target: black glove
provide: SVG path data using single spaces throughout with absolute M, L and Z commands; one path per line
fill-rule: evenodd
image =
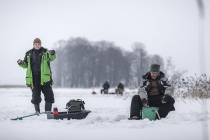
M 55 54 L 55 50 L 49 50 L 49 52 L 52 56 L 53 55 Z
M 166 102 L 166 103 L 170 100 L 170 96 L 167 94 L 166 94 L 162 97 L 162 101 Z
M 18 59 L 17 62 L 20 66 L 22 63 L 22 59 L 19 64 L 18 61 L 21 59 Z
M 146 103 L 148 106 L 148 100 L 147 102 L 146 98 L 144 98 L 141 100 L 143 107 Z

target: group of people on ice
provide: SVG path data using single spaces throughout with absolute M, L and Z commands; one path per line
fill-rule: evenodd
M 117 87 L 117 89 L 115 89 L 115 94 L 119 94 L 123 95 L 124 87 L 124 85 L 120 82 Z M 110 86 L 107 80 L 103 85 L 103 89 L 101 89 L 101 94 L 104 93 L 104 94 L 108 94 L 108 89 L 109 91 Z
M 40 108 L 39 104 L 41 103 L 41 92 L 43 92 L 45 99 L 45 112 L 50 113 L 52 109 L 52 105 L 55 101 L 54 98 L 54 94 L 52 88 L 53 83 L 51 70 L 50 66 L 50 62 L 56 58 L 56 54 L 54 50 L 49 50 L 41 46 L 41 41 L 39 38 L 35 38 L 33 42 L 33 48 L 26 52 L 24 60 L 18 60 L 17 62 L 19 66 L 23 68 L 27 68 L 26 75 L 26 84 L 31 88 L 32 92 L 32 98 L 31 103 L 34 104 L 35 111 L 40 113 Z M 142 76 L 143 80 L 140 84 L 140 87 L 138 91 L 138 95 L 134 95 L 131 101 L 130 114 L 130 119 L 136 120 L 141 119 L 140 110 L 142 110 L 142 107 L 152 106 L 153 107 L 159 107 L 158 113 L 160 118 L 165 118 L 170 111 L 174 110 L 174 105 L 175 101 L 173 97 L 172 98 L 174 88 L 169 82 L 164 73 L 160 71 L 160 65 L 156 64 L 152 64 L 149 72 Z M 108 82 L 106 81 L 103 86 L 101 92 L 108 93 L 110 86 Z M 116 91 L 117 92 L 122 94 L 124 89 L 124 85 L 120 82 Z M 158 116 L 155 117 L 158 118 Z

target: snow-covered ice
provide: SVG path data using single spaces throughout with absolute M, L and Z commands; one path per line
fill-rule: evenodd
M 207 128 L 210 126 L 210 115 L 209 111 L 210 107 L 210 100 L 203 101 L 185 99 L 187 100 L 176 99 L 175 107 L 176 111 L 171 112 L 166 118 L 157 121 L 141 120 L 128 120 L 130 111 L 131 98 L 130 94 L 125 96 L 109 95 L 100 95 L 100 89 L 95 89 L 97 95 L 92 95 L 92 89 L 76 89 L 54 88 L 55 100 L 53 107 L 57 106 L 59 111 L 65 111 L 65 104 L 71 99 L 81 99 L 85 101 L 85 108 L 92 111 L 91 112 L 86 119 L 80 120 L 48 120 L 46 114 L 26 118 L 22 120 L 14 121 L 9 119 L 34 113 L 34 108 L 30 101 L 31 99 L 31 90 L 28 88 L 16 88 L 6 89 L 2 88 L 0 91 L 0 140 L 53 140 L 57 139 L 62 140 L 130 140 L 128 139 L 136 140 L 144 139 L 151 140 L 199 140 L 203 139 L 203 132 L 208 132 L 208 139 L 210 139 L 210 129 Z M 41 111 L 44 111 L 44 98 L 42 93 Z M 135 92 L 127 89 L 128 92 Z M 207 110 L 203 109 L 205 105 Z

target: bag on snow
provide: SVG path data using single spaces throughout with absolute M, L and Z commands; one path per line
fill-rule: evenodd
M 85 109 L 84 104 L 86 103 L 80 99 L 73 99 L 69 101 L 66 105 L 66 109 L 68 109 L 68 111 L 80 111 Z
M 62 119 L 60 120 L 66 119 L 70 120 L 71 119 L 76 119 L 78 120 L 86 118 L 87 116 L 91 111 L 87 110 L 85 110 L 84 106 L 85 102 L 80 99 L 73 99 L 69 101 L 66 105 L 66 107 L 67 111 L 63 112 L 58 112 L 58 114 L 52 114 L 54 113 L 47 114 L 47 119 Z

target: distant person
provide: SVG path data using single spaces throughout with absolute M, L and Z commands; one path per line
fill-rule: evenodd
M 170 111 L 174 109 L 174 106 L 173 106 L 175 102 L 174 98 L 172 97 L 174 88 L 170 84 L 164 73 L 160 71 L 160 65 L 156 64 L 152 64 L 151 67 L 150 72 L 149 72 L 142 76 L 143 80 L 140 85 L 140 87 L 138 93 L 140 95 L 134 95 L 132 99 L 131 106 L 130 119 L 141 119 L 140 112 L 141 111 L 143 106 L 146 107 L 149 105 L 151 107 L 159 107 L 158 113 L 159 113 L 160 118 L 165 118 L 168 114 Z M 157 120 L 158 119 L 158 115 L 156 115 Z
M 125 86 L 121 83 L 119 83 L 117 89 L 115 90 L 116 94 L 120 94 L 123 95 L 124 87 Z
M 50 66 L 50 62 L 54 60 L 56 57 L 55 51 L 53 50 L 49 50 L 41 46 L 41 41 L 39 38 L 35 38 L 33 42 L 33 48 L 26 52 L 24 60 L 18 60 L 17 62 L 21 68 L 27 68 L 26 75 L 26 83 L 32 90 L 32 99 L 31 101 L 33 105 L 34 103 L 35 111 L 40 114 L 40 105 L 39 105 L 42 99 L 41 98 L 41 91 L 43 92 L 45 99 L 45 112 L 50 114 L 52 106 L 52 103 L 54 103 L 54 96 L 52 88 L 53 81 L 52 79 L 52 75 Z
M 105 93 L 103 94 L 108 94 L 108 89 L 109 91 L 110 86 L 108 82 L 107 80 L 103 85 L 103 89 L 101 89 L 101 95 L 103 91 Z

